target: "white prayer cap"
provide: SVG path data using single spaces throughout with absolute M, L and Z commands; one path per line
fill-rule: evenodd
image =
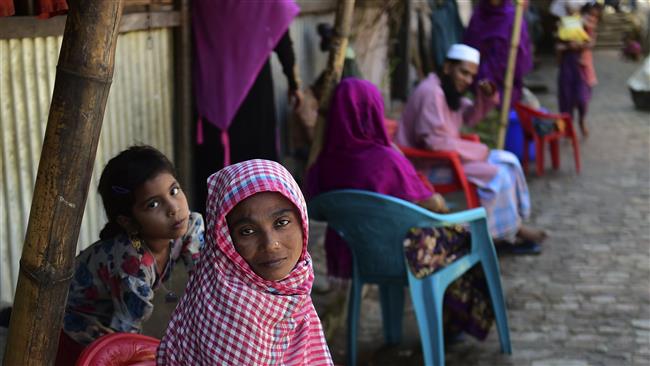
M 447 53 L 447 59 L 470 62 L 478 65 L 480 62 L 480 52 L 476 49 L 471 47 L 464 44 L 455 44 L 450 47 Z

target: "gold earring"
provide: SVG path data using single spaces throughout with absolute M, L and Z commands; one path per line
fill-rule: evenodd
M 137 250 L 141 250 L 140 249 L 142 245 L 142 242 L 139 236 L 137 231 L 129 234 L 129 238 L 133 247 Z

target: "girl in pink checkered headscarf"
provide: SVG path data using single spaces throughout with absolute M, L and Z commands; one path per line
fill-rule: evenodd
M 262 160 L 250 160 L 221 169 L 208 179 L 206 246 L 182 298 L 173 315 L 158 352 L 157 363 L 161 365 L 332 365 L 330 353 L 323 336 L 321 325 L 310 298 L 310 292 L 314 278 L 311 259 L 307 251 L 308 223 L 306 204 L 299 188 L 292 176 L 278 163 Z

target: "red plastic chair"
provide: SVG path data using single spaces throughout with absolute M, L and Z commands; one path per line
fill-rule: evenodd
M 76 366 L 151 366 L 155 365 L 156 351 L 160 342 L 158 339 L 140 334 L 128 333 L 111 333 L 98 338 L 85 349 L 77 361 Z
M 466 204 L 468 209 L 480 207 L 480 202 L 476 190 L 476 186 L 468 181 L 465 175 L 459 154 L 453 151 L 438 151 L 424 150 L 400 146 L 401 151 L 411 160 L 429 160 L 443 163 L 451 168 L 454 178 L 453 182 L 447 183 L 432 183 L 436 192 L 443 194 L 459 191 L 463 192 L 466 200 Z
M 526 173 L 528 166 L 529 155 L 527 147 L 531 141 L 534 141 L 536 152 L 536 169 L 538 177 L 544 175 L 544 146 L 547 142 L 551 153 L 552 165 L 555 170 L 559 169 L 560 164 L 559 143 L 560 138 L 565 138 L 570 139 L 573 147 L 576 173 L 580 174 L 580 157 L 578 140 L 574 129 L 571 116 L 565 113 L 561 114 L 555 114 L 543 112 L 529 107 L 518 102 L 514 107 L 517 113 L 522 129 L 524 136 L 524 145 L 522 167 Z M 533 123 L 533 118 L 551 119 L 556 120 L 560 119 L 565 122 L 564 130 L 554 132 L 541 136 L 536 132 Z
M 464 193 L 468 209 L 480 207 L 480 202 L 477 195 L 476 186 L 468 181 L 465 175 L 458 153 L 451 151 L 434 151 L 417 149 L 403 146 L 399 146 L 400 149 L 410 161 L 419 160 L 429 160 L 442 163 L 448 166 L 453 172 L 454 179 L 451 183 L 437 184 L 432 184 L 435 191 L 442 194 L 460 191 Z M 390 119 L 385 119 L 385 124 L 388 135 L 392 141 L 398 126 L 397 121 Z M 479 136 L 474 134 L 469 135 L 462 135 L 463 139 L 480 142 Z

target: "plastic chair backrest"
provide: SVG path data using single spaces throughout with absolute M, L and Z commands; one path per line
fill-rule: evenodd
M 533 125 L 533 118 L 554 119 L 561 119 L 565 121 L 565 129 L 563 135 L 570 136 L 573 131 L 573 127 L 571 121 L 571 116 L 565 113 L 560 114 L 550 113 L 532 108 L 520 102 L 517 102 L 514 107 L 520 121 L 523 130 L 527 137 L 531 138 L 537 134 Z
M 519 103 L 517 103 L 514 107 L 518 116 L 519 121 L 521 126 L 524 133 L 528 138 L 532 138 L 535 134 L 535 132 L 532 121 L 533 114 L 531 113 L 535 110 L 529 107 Z
M 386 195 L 360 190 L 338 190 L 321 194 L 308 203 L 310 219 L 324 221 L 351 245 L 355 266 L 364 282 L 376 283 L 389 281 L 406 282 L 406 274 L 402 243 L 409 229 L 413 227 L 432 227 L 444 224 L 443 217 L 404 200 Z
M 459 154 L 453 151 L 439 151 L 425 150 L 402 146 L 398 146 L 404 155 L 415 164 L 418 160 L 423 161 L 430 161 L 444 164 L 445 167 L 451 170 L 453 180 L 449 182 L 441 183 L 432 182 L 436 192 L 444 194 L 459 191 L 464 193 L 468 209 L 480 207 L 480 202 L 476 191 L 476 187 L 467 180 Z M 469 135 L 467 139 L 473 141 L 480 142 L 477 135 Z
M 82 353 L 77 361 L 76 366 L 151 366 L 155 365 L 155 361 L 156 351 L 160 342 L 158 339 L 140 334 L 128 333 L 111 333 L 99 338 L 89 345 Z

